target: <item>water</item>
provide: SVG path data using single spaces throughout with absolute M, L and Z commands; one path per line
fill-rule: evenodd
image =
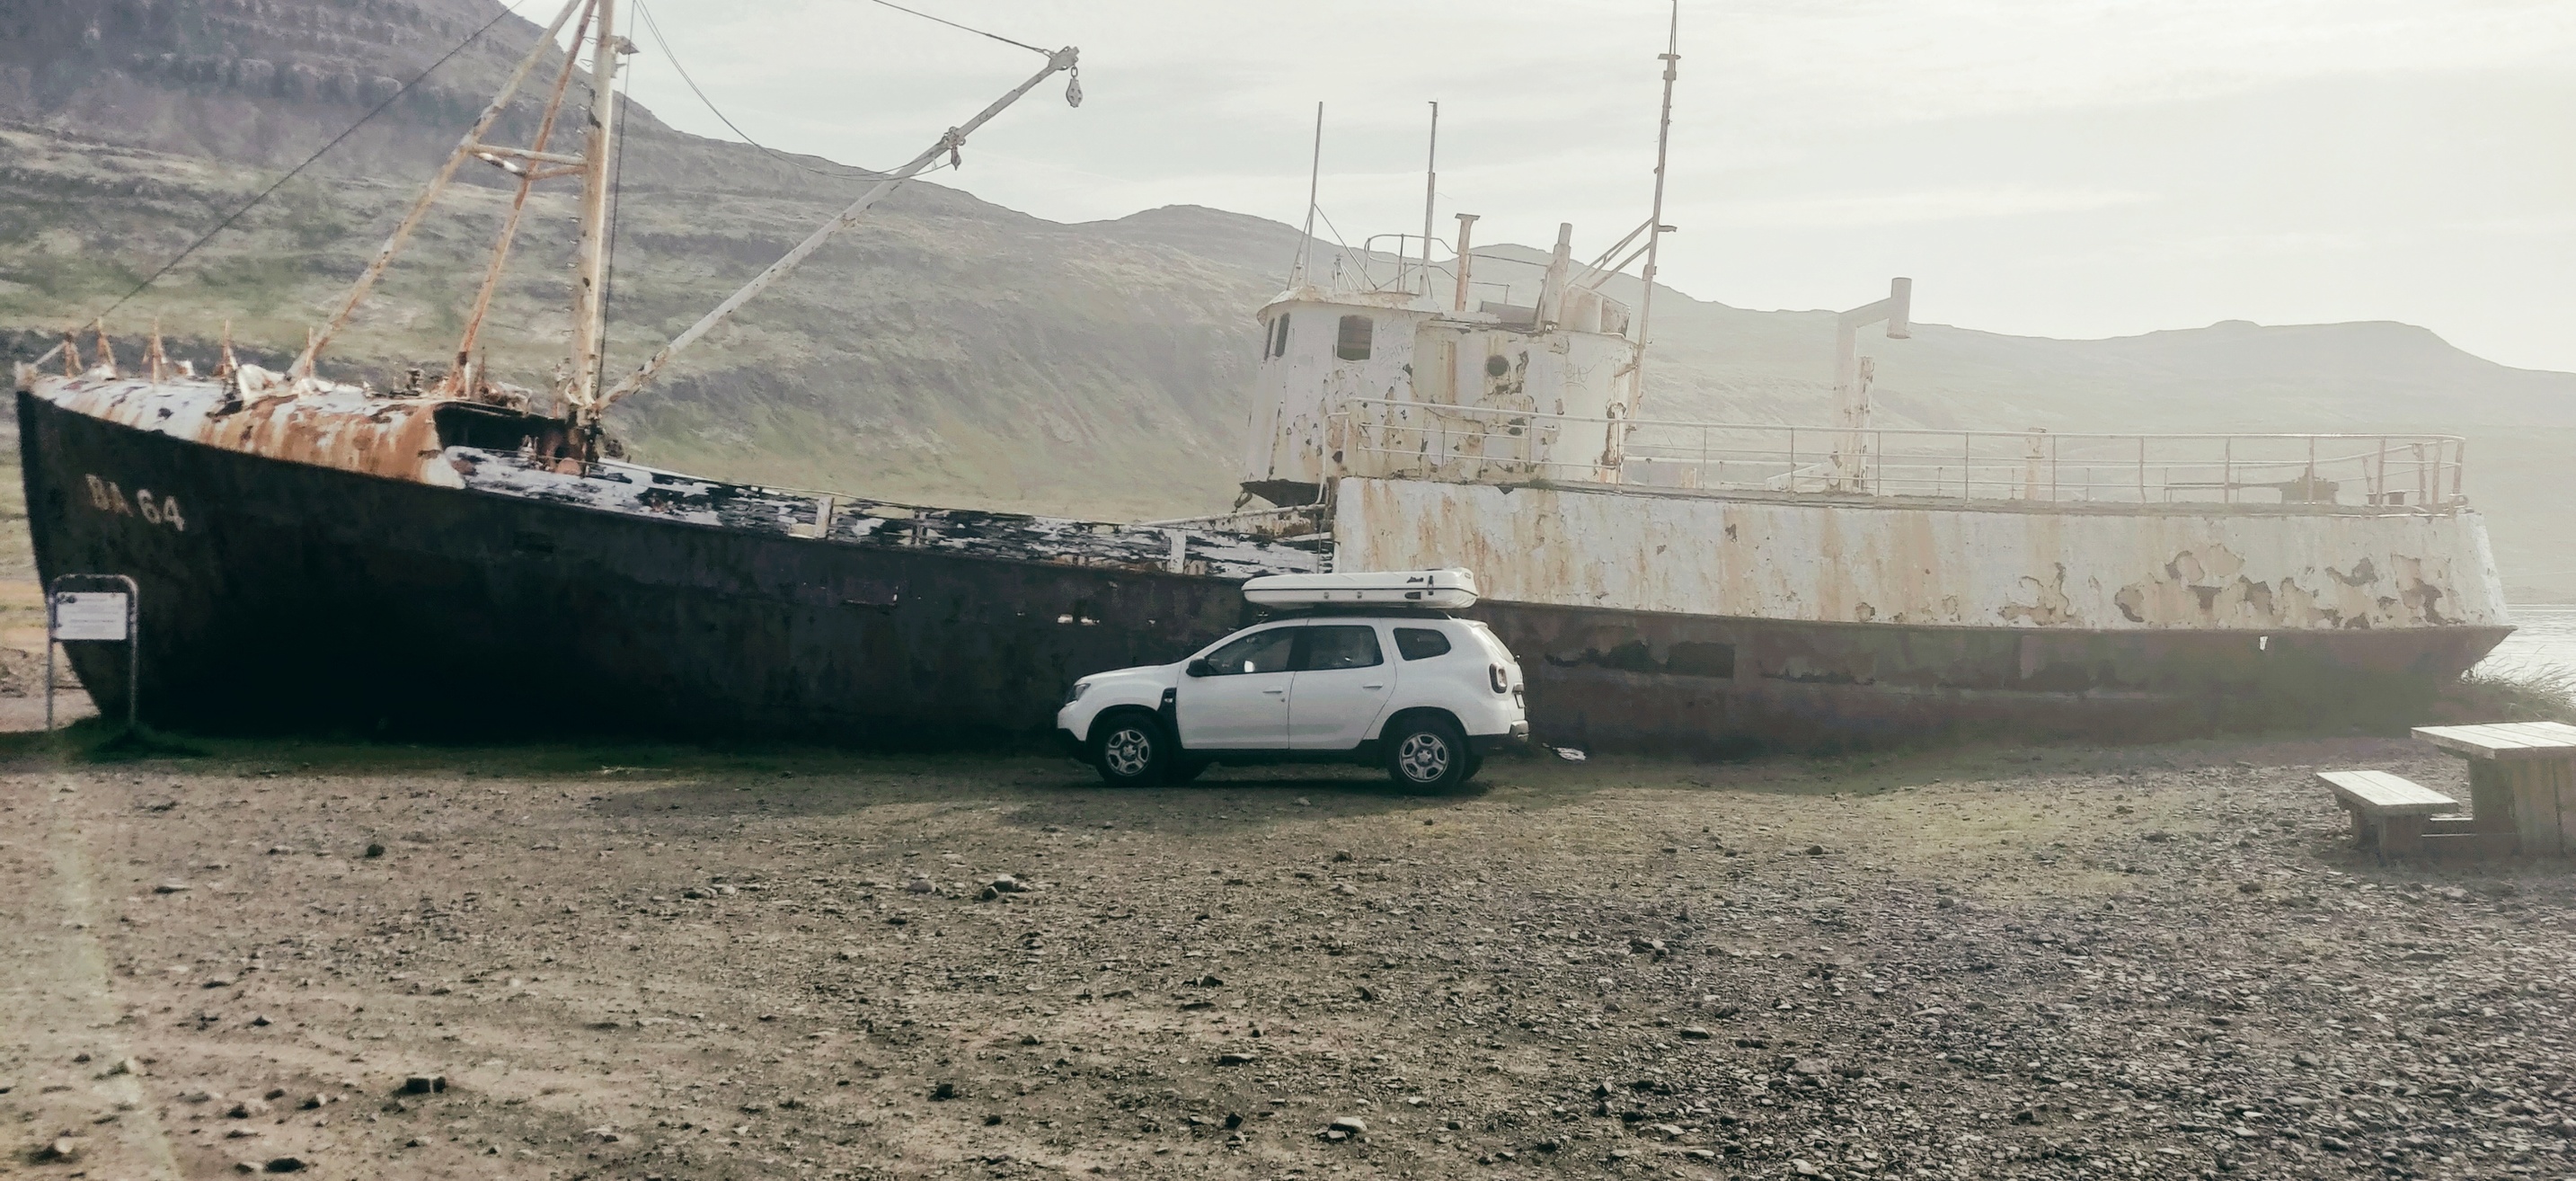
M 2510 611 L 2516 630 L 2473 670 L 2479 673 L 2509 676 L 2553 675 L 2576 680 L 2576 604 L 2511 606 Z

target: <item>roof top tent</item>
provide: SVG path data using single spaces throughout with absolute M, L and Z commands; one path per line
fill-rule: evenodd
M 1386 605 L 1447 610 L 1472 607 L 1480 596 L 1473 573 L 1463 567 L 1412 571 L 1267 575 L 1253 578 L 1244 583 L 1243 594 L 1248 602 L 1262 606 Z

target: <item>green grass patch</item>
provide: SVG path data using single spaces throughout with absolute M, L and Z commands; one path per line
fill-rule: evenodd
M 2547 721 L 2576 724 L 2576 674 L 2558 671 L 2536 671 L 2511 674 L 2467 674 L 2443 692 L 2436 703 L 2443 723 L 2516 722 Z
M 92 716 L 48 732 L 37 731 L 0 734 L 0 758 L 9 762 L 55 767 L 89 764 L 121 763 L 160 759 L 196 759 L 208 756 L 207 748 L 197 742 L 148 727 L 128 728 L 121 719 Z

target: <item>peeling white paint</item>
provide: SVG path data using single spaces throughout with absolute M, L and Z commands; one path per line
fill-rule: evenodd
M 1243 479 L 1256 490 L 1269 482 L 1316 486 L 1341 474 L 1382 475 L 1427 464 L 1429 475 L 1446 479 L 1555 477 L 1611 479 L 1617 467 L 1611 420 L 1633 415 L 1637 348 L 1625 337 L 1626 309 L 1589 289 L 1568 293 L 1564 322 L 1508 323 L 1497 312 L 1453 310 L 1428 297 L 1401 292 L 1331 290 L 1307 285 L 1282 294 L 1262 309 L 1263 345 Z M 1485 415 L 1476 431 L 1441 434 L 1414 429 L 1442 421 L 1441 407 L 1466 407 L 1508 416 L 1527 415 L 1566 418 L 1520 432 Z M 1367 356 L 1345 356 L 1341 349 L 1343 323 L 1353 318 L 1370 322 Z M 1436 439 L 1423 453 L 1383 454 L 1383 439 Z M 1394 403 L 1393 409 L 1355 424 L 1344 411 L 1354 403 Z M 1350 436 L 1355 425 L 1376 431 L 1370 439 Z M 1442 450 L 1454 435 L 1459 451 Z
M 2195 506 L 2097 508 L 1859 504 L 1709 493 L 1594 492 L 1546 488 L 1350 478 L 1338 482 L 1334 529 L 1342 570 L 1393 570 L 1460 565 L 1474 570 L 1489 599 L 1640 611 L 1828 622 L 2029 628 L 2280 630 L 2510 624 L 2482 520 L 2470 509 L 2295 511 Z

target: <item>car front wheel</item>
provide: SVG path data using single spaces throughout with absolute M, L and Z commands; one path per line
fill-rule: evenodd
M 1463 735 L 1454 724 L 1436 714 L 1403 720 L 1402 724 L 1390 728 L 1386 744 L 1389 774 L 1398 787 L 1415 791 L 1440 791 L 1459 785 L 1471 774 L 1474 760 Z
M 1172 763 L 1171 742 L 1158 721 L 1144 713 L 1123 713 L 1104 719 L 1097 725 L 1091 743 L 1091 762 L 1110 786 L 1151 786 L 1161 783 Z

